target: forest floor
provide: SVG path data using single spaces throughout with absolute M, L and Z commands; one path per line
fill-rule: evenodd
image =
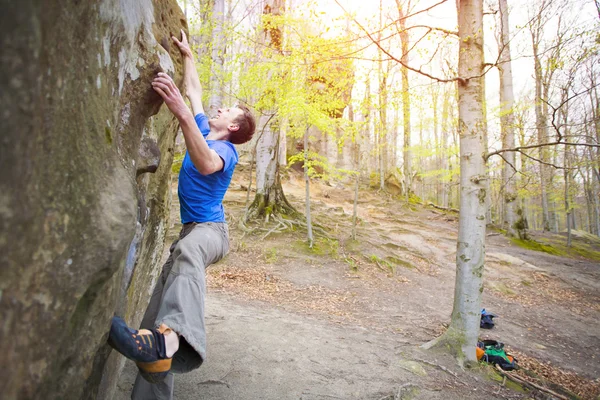
M 208 358 L 200 369 L 185 375 L 176 375 L 175 399 L 364 399 L 383 400 L 406 399 L 491 399 L 600 398 L 600 241 L 581 235 L 574 238 L 574 248 L 566 252 L 564 235 L 532 234 L 542 251 L 522 247 L 491 229 L 487 234 L 483 308 L 497 315 L 495 329 L 481 331 L 481 337 L 502 341 L 523 367 L 516 376 L 558 394 L 553 396 L 500 378 L 491 367 L 461 369 L 453 358 L 440 350 L 423 350 L 419 346 L 444 332 L 452 311 L 458 215 L 410 203 L 373 190 L 360 190 L 356 241 L 351 240 L 353 191 L 316 182 L 311 185 L 312 219 L 327 231 L 327 238 L 317 232 L 314 249 L 307 248 L 305 229 L 281 232 L 256 229 L 249 234 L 238 227 L 244 212 L 248 171 L 237 171 L 224 203 L 230 220 L 231 252 L 226 258 L 209 269 L 207 304 Z M 304 210 L 304 183 L 300 176 L 293 173 L 283 184 L 287 199 L 299 210 Z M 128 362 L 114 399 L 128 399 L 135 376 L 136 367 Z M 171 221 L 180 221 L 175 191 Z M 173 222 L 169 239 L 175 239 L 180 225 Z

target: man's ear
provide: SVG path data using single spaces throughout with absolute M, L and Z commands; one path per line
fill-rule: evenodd
M 239 125 L 235 123 L 231 123 L 230 125 L 229 123 L 228 129 L 230 132 L 234 132 L 239 130 Z

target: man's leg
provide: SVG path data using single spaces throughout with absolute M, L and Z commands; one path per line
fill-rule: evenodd
M 199 367 L 205 357 L 206 339 L 204 320 L 204 301 L 206 289 L 205 270 L 207 266 L 220 260 L 230 250 L 226 224 L 216 223 L 185 225 L 180 235 L 180 239 L 171 246 L 171 254 L 163 268 L 142 323 L 143 328 L 152 328 L 164 323 L 180 335 L 180 347 L 173 357 L 172 372 L 188 372 Z M 150 399 L 171 399 L 173 391 L 173 375 L 169 374 L 163 383 L 156 385 L 148 383 L 138 374 L 132 395 L 133 400 Z
M 174 377 L 173 373 L 169 373 L 162 383 L 156 384 L 148 383 L 138 372 L 131 396 L 131 399 L 138 400 L 170 400 L 173 398 L 174 382 Z
M 195 225 L 191 232 L 178 242 L 173 253 L 173 265 L 165 283 L 158 313 L 155 322 L 155 326 L 165 324 L 179 335 L 182 339 L 182 352 L 187 347 L 204 359 L 206 352 L 206 339 L 204 315 L 206 288 L 206 278 L 205 271 L 206 267 L 218 261 L 225 256 L 229 249 L 227 225 L 223 223 L 201 223 Z M 177 372 L 186 372 L 199 366 L 187 355 L 184 363 L 180 363 L 176 354 L 172 371 Z

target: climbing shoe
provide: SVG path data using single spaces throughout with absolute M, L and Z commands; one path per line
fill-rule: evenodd
M 159 383 L 164 380 L 171 368 L 172 359 L 166 357 L 165 334 L 172 332 L 166 325 L 162 324 L 158 329 L 150 330 L 143 329 L 139 330 L 135 330 L 128 327 L 123 319 L 117 316 L 113 317 L 108 342 L 110 346 L 129 359 L 135 361 L 142 377 L 150 383 Z

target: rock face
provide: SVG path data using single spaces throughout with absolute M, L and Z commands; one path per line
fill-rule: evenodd
M 159 269 L 169 205 L 169 177 L 177 122 L 167 110 L 149 84 L 158 71 L 168 72 L 180 85 L 182 74 L 181 56 L 169 37 L 187 26 L 176 0 L 1 0 L 0 96 L 2 131 L 0 150 L 0 331 L 0 397 L 7 399 L 51 399 L 110 398 L 115 376 L 124 358 L 113 355 L 107 364 L 110 348 L 105 344 L 111 318 L 116 312 L 134 325 L 139 324 Z

